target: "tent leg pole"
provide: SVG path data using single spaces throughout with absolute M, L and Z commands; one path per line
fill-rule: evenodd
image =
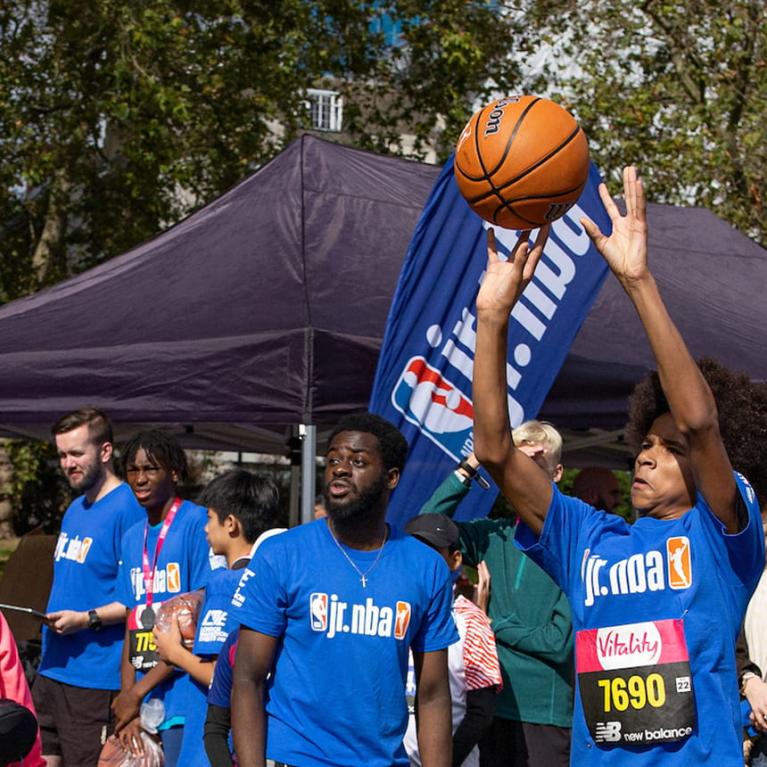
M 300 467 L 292 465 L 290 469 L 290 491 L 289 514 L 289 527 L 293 527 L 298 525 L 300 521 L 300 494 L 301 474 Z
M 301 523 L 311 522 L 314 518 L 314 505 L 316 481 L 316 456 L 317 430 L 315 425 L 301 424 L 298 429 L 302 439 L 301 503 Z

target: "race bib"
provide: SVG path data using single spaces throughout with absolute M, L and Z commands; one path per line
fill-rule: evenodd
M 589 731 L 595 743 L 603 746 L 650 745 L 686 739 L 692 732 L 695 724 L 695 712 L 692 679 L 682 620 L 661 620 L 579 631 L 576 637 L 576 666 L 582 706 Z
M 143 672 L 147 672 L 156 666 L 159 660 L 159 655 L 155 644 L 153 632 L 156 616 L 156 611 L 162 603 L 156 603 L 151 606 L 141 605 L 134 607 L 130 612 L 128 616 L 129 648 L 129 659 L 134 668 Z

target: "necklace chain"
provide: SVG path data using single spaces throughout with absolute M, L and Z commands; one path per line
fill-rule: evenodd
M 359 576 L 362 587 L 366 589 L 367 583 L 367 577 L 370 573 L 378 564 L 382 554 L 383 550 L 388 538 L 388 526 L 386 526 L 383 539 L 377 555 L 371 566 L 363 573 L 345 550 L 336 537 L 330 523 L 328 523 L 328 529 L 332 538 L 341 553 Z

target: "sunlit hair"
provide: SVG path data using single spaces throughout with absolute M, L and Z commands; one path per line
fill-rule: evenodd
M 529 420 L 512 430 L 512 437 L 515 445 L 528 444 L 539 444 L 547 448 L 548 456 L 553 465 L 561 464 L 562 446 L 563 442 L 560 434 L 554 426 L 549 422 L 534 420 Z
M 767 384 L 753 384 L 745 374 L 733 372 L 714 359 L 704 358 L 697 362 L 701 372 L 713 393 L 717 407 L 721 436 L 732 466 L 749 479 L 763 506 L 767 500 Z M 626 429 L 626 441 L 637 453 L 640 445 L 656 418 L 671 411 L 661 386 L 657 372 L 653 372 L 640 382 L 635 388 L 629 399 L 629 419 Z
M 268 476 L 254 474 L 244 469 L 233 469 L 214 478 L 203 491 L 198 502 L 213 511 L 222 524 L 230 514 L 240 522 L 245 540 L 252 544 L 264 532 L 276 525 L 280 509 L 278 488 Z
M 93 444 L 99 446 L 107 442 L 113 444 L 113 430 L 110 420 L 103 411 L 90 407 L 84 407 L 66 414 L 57 420 L 51 430 L 53 436 L 67 433 L 87 424 L 89 437 Z
M 174 472 L 178 475 L 180 483 L 188 478 L 188 464 L 185 451 L 174 437 L 158 430 L 149 430 L 137 434 L 127 442 L 122 451 L 122 466 L 124 476 L 128 467 L 134 460 L 139 449 L 144 449 L 147 459 L 155 462 L 168 472 Z

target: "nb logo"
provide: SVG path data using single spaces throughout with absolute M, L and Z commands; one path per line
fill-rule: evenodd
M 621 738 L 621 723 L 616 721 L 612 721 L 610 722 L 597 722 L 595 729 L 595 742 L 618 742 Z

